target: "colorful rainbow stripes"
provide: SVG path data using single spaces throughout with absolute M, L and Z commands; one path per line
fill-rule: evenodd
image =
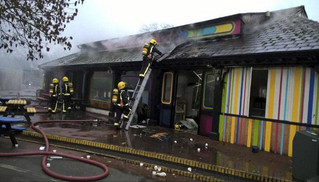
M 267 93 L 265 118 L 283 120 L 318 125 L 319 115 L 319 75 L 312 68 L 304 67 L 277 67 L 268 69 L 268 74 Z M 220 136 L 219 140 L 226 142 L 246 145 L 247 147 L 258 146 L 261 150 L 272 151 L 276 153 L 292 155 L 292 142 L 296 131 L 313 128 L 297 126 L 295 125 L 278 123 L 265 120 L 256 120 L 232 116 L 221 115 L 220 118 L 219 128 Z M 234 68 L 229 71 L 225 78 L 225 82 L 222 101 L 222 113 L 234 114 L 238 115 L 249 116 L 250 90 L 251 84 L 252 68 Z

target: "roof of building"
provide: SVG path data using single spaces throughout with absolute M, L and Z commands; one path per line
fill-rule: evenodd
M 170 53 L 166 60 L 175 59 L 206 58 L 235 56 L 244 55 L 255 55 L 269 53 L 283 53 L 307 51 L 319 51 L 319 23 L 308 19 L 307 17 L 302 16 L 298 16 L 298 14 L 291 14 L 287 16 L 283 16 L 278 13 L 274 13 L 273 17 L 269 20 L 259 25 L 248 23 L 245 25 L 245 29 L 241 37 L 231 38 L 212 39 L 208 40 L 191 41 L 183 45 L 178 47 Z
M 163 52 L 170 52 L 168 57 L 163 62 L 163 64 L 168 63 L 172 64 L 178 61 L 184 60 L 200 61 L 204 59 L 223 59 L 243 56 L 247 57 L 267 55 L 271 54 L 282 55 L 286 55 L 290 53 L 300 54 L 309 51 L 314 52 L 318 54 L 319 50 L 319 23 L 308 19 L 303 6 L 283 10 L 260 13 L 248 13 L 230 16 L 223 19 L 239 17 L 243 23 L 242 30 L 240 35 L 232 35 L 217 37 L 202 39 L 193 39 L 183 43 L 179 44 L 175 47 L 174 44 L 169 45 L 165 44 L 158 47 Z M 49 67 L 78 65 L 101 64 L 128 63 L 138 62 L 142 61 L 141 46 L 131 48 L 106 51 L 101 51 L 97 53 L 75 54 L 52 61 L 41 65 L 42 68 Z

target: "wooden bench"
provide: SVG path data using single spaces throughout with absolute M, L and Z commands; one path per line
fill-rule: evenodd
M 0 106 L 0 113 L 2 113 L 6 112 L 7 108 L 7 106 Z
M 12 99 L 14 98 L 8 97 L 0 97 L 0 103 L 1 101 L 0 105 L 4 106 L 7 105 L 7 102 Z
M 27 113 L 31 114 L 35 114 L 36 113 L 36 109 L 33 107 L 27 107 Z
M 5 112 L 0 112 L 0 115 L 2 115 L 5 117 L 9 116 L 13 117 L 17 115 L 23 115 L 28 122 L 32 122 L 31 121 L 30 115 L 32 115 L 36 113 L 36 111 L 34 107 L 31 107 L 27 108 L 26 105 L 28 104 L 27 100 L 19 99 L 21 100 L 10 100 L 8 101 L 6 106 L 2 106 L 2 110 Z
M 20 123 L 24 122 L 24 120 L 23 119 L 8 117 L 0 117 L 0 126 L 1 124 L 0 131 L 0 137 L 1 135 L 5 136 L 9 136 L 11 140 L 12 144 L 14 147 L 18 147 L 18 144 L 16 140 L 15 135 L 23 132 L 26 128 L 15 126 L 11 126 L 11 124 Z

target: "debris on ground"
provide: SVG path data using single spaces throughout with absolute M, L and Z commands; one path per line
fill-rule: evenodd
M 152 175 L 156 176 L 154 175 L 164 177 L 167 175 L 165 174 L 167 173 L 163 172 L 152 171 Z
M 157 133 L 150 136 L 151 138 L 155 138 L 160 140 L 163 141 L 162 137 L 164 137 L 169 133 L 164 132 L 162 133 Z

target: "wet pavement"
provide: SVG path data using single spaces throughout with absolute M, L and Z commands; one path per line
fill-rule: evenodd
M 32 122 L 43 120 L 75 120 L 98 119 L 98 122 L 88 123 L 64 123 L 42 124 L 40 126 L 43 131 L 47 134 L 106 143 L 126 147 L 153 152 L 166 154 L 187 159 L 198 161 L 244 171 L 256 173 L 266 176 L 270 176 L 283 179 L 292 180 L 292 158 L 272 153 L 261 151 L 257 153 L 253 153 L 251 149 L 244 146 L 230 144 L 212 140 L 207 137 L 191 134 L 195 131 L 189 132 L 186 130 L 177 130 L 156 126 L 147 126 L 147 128 L 137 129 L 130 128 L 129 131 L 121 130 L 116 130 L 113 126 L 113 119 L 106 116 L 77 110 L 66 114 L 59 113 L 55 114 L 50 114 L 46 112 L 46 108 L 38 106 L 36 102 L 32 102 L 31 105 L 37 108 L 37 114 L 31 117 Z M 29 127 L 27 130 L 32 131 Z
M 42 156 L 25 156 L 21 157 L 4 157 L 0 158 L 0 175 L 2 179 L 0 181 L 21 182 L 26 182 L 63 181 L 52 177 L 43 172 L 41 168 L 41 164 Z M 113 181 L 124 182 L 128 181 L 143 182 L 168 181 L 187 181 L 187 178 L 168 174 L 165 178 L 153 176 L 151 173 L 153 169 L 140 167 L 120 161 L 110 158 L 92 155 L 90 159 L 106 164 L 109 170 L 109 175 L 99 181 Z M 52 159 L 48 160 L 51 170 L 60 174 L 71 176 L 84 177 L 102 174 L 104 171 L 97 167 L 71 159 L 64 158 L 62 159 Z M 41 145 L 27 142 L 19 141 L 20 146 L 17 148 L 12 148 L 10 140 L 2 137 L 0 140 L 0 152 L 23 152 L 38 151 Z M 58 150 L 55 152 L 83 157 L 87 157 L 87 153 L 68 150 L 59 148 L 51 147 L 50 150 Z
M 155 126 L 149 126 L 143 129 L 134 129 L 130 128 L 129 131 L 121 130 L 117 130 L 112 126 L 113 118 L 109 118 L 105 116 L 86 112 L 76 111 L 76 112 L 65 114 L 59 113 L 55 114 L 39 113 L 32 117 L 32 121 L 47 120 L 70 120 L 99 119 L 99 122 L 87 123 L 65 123 L 41 124 L 40 126 L 47 134 L 106 143 L 126 147 L 153 152 L 166 154 L 184 158 L 222 166 L 229 168 L 247 171 L 260 174 L 265 176 L 269 176 L 291 180 L 292 178 L 292 160 L 290 157 L 262 151 L 256 153 L 252 153 L 251 149 L 244 146 L 234 145 L 212 140 L 206 137 L 192 134 L 182 130 L 176 130 Z M 159 133 L 161 137 L 153 137 L 158 135 Z

